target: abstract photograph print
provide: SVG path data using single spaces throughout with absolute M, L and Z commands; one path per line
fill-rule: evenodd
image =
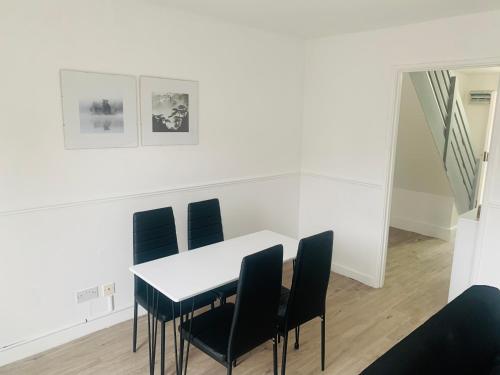
M 80 133 L 124 133 L 123 107 L 123 100 L 118 98 L 112 99 L 106 98 L 108 99 L 81 99 L 79 102 Z
M 142 145 L 175 145 L 198 144 L 198 82 L 194 81 L 180 80 L 164 78 L 148 77 L 140 77 Z
M 119 147 L 136 147 L 138 143 L 137 124 L 136 79 L 131 76 L 63 70 L 61 70 L 61 89 L 63 113 L 65 147 L 69 149 Z

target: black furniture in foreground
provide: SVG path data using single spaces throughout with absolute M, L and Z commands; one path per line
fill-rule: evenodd
M 494 287 L 484 286 L 473 286 L 464 292 L 364 370 L 361 374 L 368 375 L 415 375 L 419 374 L 432 375 L 500 375 L 500 291 Z
M 173 212 L 171 207 L 133 213 L 133 261 L 134 265 L 173 255 L 178 253 L 178 246 L 175 223 Z M 161 323 L 161 374 L 164 374 L 165 360 L 165 323 L 172 320 L 173 316 L 171 300 L 158 292 L 158 297 L 153 301 L 152 287 L 138 277 L 134 276 L 134 308 L 133 331 L 133 352 L 136 352 L 137 346 L 137 321 L 138 305 L 140 305 L 149 311 L 157 311 L 158 319 Z M 195 309 L 211 304 L 213 305 L 215 299 L 213 293 L 206 293 L 196 297 L 195 305 Z M 175 317 L 180 316 L 178 307 L 175 311 Z M 150 353 L 154 365 L 155 352 Z M 156 340 L 156 335 L 149 335 L 151 339 Z
M 291 289 L 282 288 L 282 294 L 278 313 L 279 323 L 279 333 L 283 338 L 282 375 L 285 375 L 288 338 L 288 331 L 295 329 L 296 340 L 295 349 L 299 348 L 299 326 L 317 317 L 321 317 L 321 368 L 324 372 L 325 358 L 325 307 L 327 291 L 331 269 L 333 242 L 333 231 L 327 231 L 302 239 L 299 243 L 297 256 L 295 261 Z
M 219 201 L 217 198 L 203 201 L 190 203 L 188 206 L 188 249 L 190 250 L 223 241 L 224 239 L 222 221 Z M 214 290 L 223 305 L 226 301 L 226 299 L 236 293 L 238 283 L 236 281 L 222 286 Z
M 189 353 L 189 342 L 193 345 L 226 367 L 228 375 L 232 374 L 233 361 L 242 355 L 250 351 L 268 340 L 273 340 L 273 366 L 274 374 L 277 375 L 277 319 L 276 314 L 279 304 L 282 277 L 283 249 L 282 245 L 278 245 L 266 250 L 247 256 L 242 260 L 236 300 L 235 304 L 229 303 L 220 306 L 208 311 L 181 324 L 181 354 L 183 351 L 184 341 L 188 339 L 187 357 Z

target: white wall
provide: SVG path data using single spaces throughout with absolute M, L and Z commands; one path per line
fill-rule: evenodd
M 0 348 L 13 345 L 0 351 L 0 364 L 29 354 L 131 316 L 132 294 L 132 277 L 127 268 L 132 263 L 131 218 L 133 211 L 174 205 L 181 250 L 186 248 L 186 206 L 189 201 L 218 196 L 221 200 L 226 237 L 267 228 L 296 237 L 298 224 L 300 136 L 304 55 L 303 42 L 282 36 L 219 23 L 209 19 L 168 10 L 160 1 L 108 0 L 71 1 L 51 0 L 41 2 L 22 0 L 3 0 L 0 4 L 0 43 L 2 54 L 2 80 L 0 122 L 0 247 L 2 254 L 0 265 L 0 294 L 4 302 L 0 311 Z M 200 143 L 196 146 L 87 150 L 64 151 L 58 74 L 61 68 L 199 80 L 200 86 Z M 97 320 L 92 320 L 108 312 L 105 300 L 79 305 L 75 301 L 75 291 L 111 281 L 116 282 L 116 314 Z
M 302 184 L 308 187 L 301 191 L 300 232 L 306 233 L 318 228 L 332 228 L 339 234 L 334 261 L 371 281 L 371 285 L 378 286 L 382 280 L 386 239 L 386 221 L 393 158 L 392 148 L 396 135 L 394 129 L 398 87 L 398 72 L 469 64 L 473 61 L 480 61 L 484 64 L 500 63 L 500 52 L 498 48 L 500 11 L 446 19 L 388 29 L 311 40 L 307 43 L 302 158 L 302 169 L 315 173 L 305 177 Z M 486 213 L 483 217 L 484 239 L 481 245 L 482 252 L 475 281 L 499 286 L 498 265 L 500 261 L 500 240 L 497 229 L 500 221 L 500 187 L 500 181 L 494 181 L 497 188 L 486 199 Z M 304 215 L 311 212 L 315 200 L 321 201 L 324 208 L 315 215 Z M 495 161 L 490 164 L 493 171 L 500 170 L 500 162 Z M 342 205 L 336 204 L 341 199 Z

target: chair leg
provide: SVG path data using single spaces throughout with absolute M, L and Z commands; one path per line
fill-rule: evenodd
M 183 368 L 182 367 L 184 359 L 184 350 L 185 340 L 182 333 L 182 330 L 180 330 L 180 336 L 179 341 L 180 339 L 179 352 L 179 362 L 181 365 L 180 370 L 182 375 Z M 183 317 L 181 317 L 181 324 L 184 322 Z
M 227 369 L 227 375 L 232 375 L 232 361 L 229 361 Z
M 273 339 L 273 371 L 274 375 L 278 375 L 278 367 L 277 360 L 278 362 L 277 349 L 277 339 L 276 335 Z
M 324 371 L 325 367 L 325 316 L 324 314 L 321 318 L 321 370 Z
M 161 360 L 160 369 L 161 375 L 164 375 L 165 371 L 165 343 L 166 345 L 165 328 L 166 324 L 167 323 L 163 322 L 161 324 Z
M 138 316 L 137 318 L 138 312 L 138 304 L 135 300 L 134 302 L 134 309 L 133 328 L 133 352 L 136 352 L 137 348 L 137 322 Z
M 283 338 L 283 348 L 282 359 L 282 363 L 281 374 L 284 375 L 285 375 L 286 367 L 287 346 L 288 338 L 288 332 L 286 332 Z
M 300 325 L 298 325 L 295 329 L 295 340 L 294 349 L 297 350 L 299 349 L 299 343 L 300 329 Z

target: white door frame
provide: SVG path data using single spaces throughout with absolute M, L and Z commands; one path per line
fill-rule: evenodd
M 500 66 L 500 57 L 495 58 L 466 60 L 454 61 L 440 61 L 416 64 L 412 65 L 397 65 L 393 67 L 396 85 L 396 89 L 393 95 L 391 114 L 392 124 L 389 129 L 389 134 L 390 146 L 387 159 L 388 161 L 384 190 L 384 206 L 383 223 L 378 280 L 378 287 L 383 287 L 385 277 L 390 221 L 391 203 L 392 199 L 397 139 L 399 122 L 401 93 L 403 73 L 407 73 L 417 71 L 440 70 L 446 69 L 451 70 L 470 68 L 484 68 Z M 481 256 L 481 246 L 484 233 L 484 226 L 485 220 L 479 220 L 478 233 L 476 244 L 474 251 L 474 260 L 471 275 L 471 282 L 477 279 Z M 500 95 L 498 95 L 496 108 L 497 112 L 492 130 L 490 160 L 496 160 L 496 145 L 500 145 L 500 131 L 496 131 L 500 126 Z M 490 186 L 493 182 L 493 169 L 490 162 L 490 168 L 487 169 L 486 177 L 484 186 L 483 203 L 489 202 L 489 196 Z M 485 218 L 487 214 L 486 209 L 487 204 L 483 204 L 482 218 Z
M 493 91 L 491 94 L 491 103 L 490 101 L 488 120 L 485 135 L 483 142 L 483 152 L 481 153 L 481 157 L 479 173 L 477 194 L 476 197 L 478 206 L 482 204 L 483 200 L 484 189 L 486 180 L 486 174 L 488 166 L 489 161 L 484 159 L 485 152 L 489 155 L 491 143 L 492 132 L 496 114 L 497 95 L 497 91 Z

